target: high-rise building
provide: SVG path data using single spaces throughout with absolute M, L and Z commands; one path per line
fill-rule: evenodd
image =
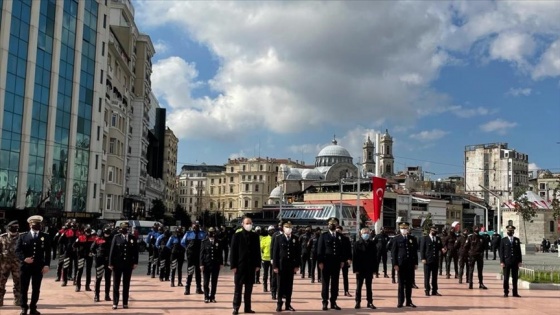
M 165 184 L 165 188 L 164 195 L 166 208 L 169 213 L 173 213 L 177 204 L 176 193 L 177 183 L 176 185 L 177 162 L 178 139 L 177 138 L 171 129 L 167 128 L 165 131 L 164 148 L 164 166 L 163 180 Z
M 177 198 L 177 203 L 182 206 L 189 215 L 194 219 L 201 214 L 202 211 L 210 209 L 210 200 L 209 195 L 210 191 L 207 190 L 207 182 L 211 183 L 212 185 L 219 180 L 221 185 L 221 176 L 225 170 L 225 166 L 215 165 L 210 165 L 202 164 L 200 165 L 185 165 L 181 168 L 181 172 L 178 177 Z M 215 188 L 212 188 L 213 193 Z
M 2 123 L 0 131 L 0 206 L 4 211 L 34 209 L 27 211 L 55 217 L 61 214 L 98 212 L 99 207 L 100 175 L 102 152 L 100 129 L 103 125 L 103 94 L 105 82 L 104 71 L 106 63 L 106 44 L 100 35 L 108 30 L 106 21 L 108 9 L 104 2 L 68 0 L 61 1 L 47 0 L 20 0 L 16 1 L 0 1 L 0 119 Z

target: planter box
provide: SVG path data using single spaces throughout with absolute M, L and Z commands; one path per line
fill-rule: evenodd
M 560 290 L 560 284 L 544 283 L 533 283 L 526 281 L 522 280 L 518 280 L 518 289 L 529 290 Z M 503 276 L 501 274 L 497 274 L 497 279 L 499 280 L 503 280 Z M 509 280 L 510 284 L 510 288 L 511 290 L 511 285 L 512 283 L 511 276 Z

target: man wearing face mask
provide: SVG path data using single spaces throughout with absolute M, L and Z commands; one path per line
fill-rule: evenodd
M 30 224 L 30 231 L 22 234 L 17 241 L 16 252 L 21 264 L 20 273 L 21 271 L 21 311 L 20 315 L 27 315 L 27 310 L 32 315 L 40 315 L 37 309 L 37 303 L 39 299 L 41 283 L 43 277 L 49 270 L 51 255 L 51 244 L 48 234 L 41 232 L 41 225 L 43 217 L 36 215 L 28 218 L 27 222 Z M 28 290 L 31 282 L 32 288 L 31 300 L 28 305 Z
M 414 272 L 417 268 L 418 264 L 418 247 L 416 238 L 409 234 L 409 225 L 406 221 L 399 224 L 400 234 L 394 237 L 393 244 L 391 252 L 392 256 L 393 267 L 398 274 L 398 302 L 397 307 L 402 308 L 405 302 L 407 307 L 416 308 L 411 299 L 412 291 L 412 287 L 414 280 Z
M 375 235 L 375 239 L 377 247 L 377 270 L 376 277 L 379 278 L 379 265 L 382 264 L 384 276 L 384 278 L 389 278 L 387 271 L 387 260 L 388 254 L 387 256 L 388 249 L 387 245 L 389 241 L 389 236 L 386 234 L 385 227 L 381 227 L 379 234 Z
M 274 257 L 273 264 L 273 272 L 278 276 L 278 298 L 276 312 L 282 312 L 282 299 L 285 298 L 285 310 L 290 311 L 295 311 L 291 304 L 291 300 L 293 288 L 294 275 L 299 270 L 301 254 L 300 253 L 300 246 L 298 238 L 292 234 L 292 225 L 290 221 L 283 224 L 283 236 L 279 236 L 275 241 L 272 256 Z
M 512 292 L 514 297 L 521 297 L 518 293 L 518 285 L 517 287 L 519 269 L 522 264 L 522 256 L 520 242 L 519 238 L 513 236 L 516 228 L 512 225 L 508 225 L 506 228 L 507 232 L 507 236 L 502 239 L 500 245 L 500 264 L 503 269 L 503 281 L 504 297 L 508 297 L 509 291 L 509 279 L 511 274 L 512 282 Z
M 353 252 L 353 271 L 356 276 L 355 309 L 360 309 L 361 307 L 362 286 L 365 282 L 366 292 L 367 308 L 372 309 L 377 309 L 373 304 L 372 280 L 375 269 L 376 261 L 378 256 L 377 251 L 378 248 L 376 244 L 371 238 L 370 228 L 362 228 L 360 232 L 360 237 L 354 245 Z
M 317 259 L 322 275 L 322 300 L 323 310 L 328 310 L 328 302 L 330 302 L 330 309 L 341 310 L 341 308 L 336 304 L 337 300 L 339 288 L 339 280 L 341 268 L 345 265 L 346 261 L 345 250 L 343 247 L 342 235 L 336 232 L 336 228 L 339 222 L 337 218 L 331 218 L 328 222 L 328 231 L 322 234 L 318 242 L 317 255 Z
M 272 250 L 271 246 L 272 236 L 275 232 L 275 229 L 273 225 L 269 226 L 267 231 L 267 235 L 260 238 L 260 243 L 262 263 L 263 277 L 263 292 L 268 292 L 268 279 L 273 277 L 271 275 L 272 270 L 271 265 L 271 255 Z
M 277 299 L 277 281 L 278 277 L 276 273 L 272 272 L 271 273 L 270 288 L 272 301 Z M 283 234 L 283 225 L 281 221 L 278 225 L 278 229 L 272 234 L 271 239 L 271 264 L 273 263 L 273 259 L 274 259 L 272 250 L 274 247 L 274 243 L 276 239 L 276 237 Z
M 201 231 L 199 225 L 195 223 L 192 228 L 192 230 L 187 232 L 182 238 L 181 245 L 186 249 L 187 263 L 187 278 L 184 295 L 190 295 L 190 289 L 193 277 L 195 274 L 196 288 L 196 294 L 203 294 L 202 288 L 200 266 L 200 251 L 202 240 L 206 237 L 206 233 L 203 231 Z
M 478 275 L 479 285 L 479 289 L 487 289 L 483 283 L 483 262 L 484 264 L 483 254 L 487 246 L 487 243 L 484 237 L 479 234 L 479 227 L 475 226 L 473 230 L 473 234 L 468 236 L 464 246 L 464 250 L 468 253 L 468 277 L 469 289 L 473 289 L 473 282 L 474 266 L 476 262 Z
M 450 279 L 451 264 L 453 264 L 454 268 L 454 276 L 457 280 L 458 276 L 458 255 L 455 246 L 456 240 L 457 242 L 457 237 L 453 228 L 451 228 L 448 232 L 446 237 L 442 239 L 443 244 L 444 248 L 444 252 L 446 263 L 446 279 Z
M 120 234 L 113 236 L 109 254 L 109 267 L 113 272 L 113 305 L 111 309 L 116 310 L 119 303 L 119 295 L 121 279 L 123 284 L 123 291 L 122 296 L 123 308 L 128 309 L 128 302 L 131 276 L 133 270 L 137 267 L 139 258 L 137 239 L 133 235 L 129 235 L 129 222 L 123 222 L 120 226 Z
M 7 281 L 11 273 L 13 282 L 14 305 L 19 306 L 21 295 L 20 291 L 21 287 L 20 282 L 20 264 L 16 252 L 16 247 L 19 236 L 19 224 L 17 220 L 8 223 L 7 228 L 7 233 L 1 234 L 0 237 L 0 306 L 3 306 L 3 301 L 6 290 L 5 290 Z
M 171 283 L 170 286 L 175 288 L 175 277 L 176 271 L 178 276 L 178 286 L 182 287 L 182 269 L 184 262 L 185 258 L 185 248 L 181 245 L 181 241 L 184 235 L 182 227 L 177 227 L 175 231 L 172 235 L 167 242 L 166 246 L 171 252 L 171 265 L 170 263 L 171 271 L 171 275 L 170 279 Z
M 78 236 L 73 246 L 77 256 L 78 264 L 78 269 L 76 279 L 75 281 L 76 283 L 75 291 L 78 292 L 81 290 L 81 281 L 84 269 L 85 267 L 86 275 L 86 280 L 85 291 L 91 291 L 90 285 L 91 281 L 91 270 L 93 259 L 90 253 L 90 249 L 92 245 L 95 240 L 95 236 L 92 234 L 92 230 L 89 226 L 85 229 L 84 234 Z
M 109 256 L 110 248 L 112 240 L 112 228 L 105 228 L 102 235 L 95 240 L 91 246 L 90 251 L 93 254 L 95 258 L 96 275 L 95 288 L 94 302 L 100 302 L 100 294 L 101 282 L 104 277 L 105 279 L 105 301 L 111 301 L 110 294 L 111 275 L 111 271 L 109 268 Z
M 318 269 L 317 262 L 317 245 L 321 234 L 320 230 L 316 230 L 312 235 L 310 242 L 310 258 L 311 262 L 310 273 L 311 283 L 315 283 L 315 276 L 317 267 Z M 321 271 L 317 269 L 317 281 L 321 283 Z
M 222 244 L 216 237 L 215 228 L 211 227 L 208 230 L 208 237 L 202 241 L 200 255 L 200 268 L 203 274 L 204 296 L 204 303 L 216 303 L 215 297 L 220 269 L 223 267 Z
M 230 250 L 230 267 L 234 275 L 234 281 L 233 314 L 238 314 L 241 303 L 241 298 L 244 286 L 245 290 L 243 296 L 243 300 L 245 304 L 244 313 L 256 313 L 251 308 L 251 297 L 255 276 L 255 272 L 260 269 L 261 260 L 259 236 L 251 230 L 253 227 L 251 218 L 244 217 L 242 223 L 244 228 L 233 235 Z
M 438 291 L 438 265 L 439 259 L 442 255 L 441 251 L 443 248 L 442 242 L 439 236 L 437 236 L 437 229 L 435 226 L 431 226 L 429 235 L 423 237 L 420 248 L 420 252 L 424 270 L 424 287 L 426 296 L 442 296 Z

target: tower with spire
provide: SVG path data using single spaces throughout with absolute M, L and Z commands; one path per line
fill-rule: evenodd
M 389 133 L 387 128 L 385 132 L 380 138 L 379 145 L 379 174 L 384 177 L 394 176 L 394 158 L 392 150 L 393 144 L 393 140 Z
M 374 173 L 375 171 L 375 146 L 373 142 L 371 140 L 369 134 L 366 141 L 363 145 L 363 158 L 362 156 L 363 165 L 362 165 L 365 172 L 370 173 Z

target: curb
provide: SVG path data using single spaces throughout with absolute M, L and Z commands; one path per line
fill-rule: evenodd
M 533 283 L 526 281 L 522 280 L 518 280 L 518 287 L 519 289 L 532 290 L 560 290 L 560 284 L 546 283 Z M 501 274 L 497 274 L 495 279 L 502 280 L 503 280 L 503 278 Z M 510 286 L 512 283 L 512 281 L 510 277 Z

